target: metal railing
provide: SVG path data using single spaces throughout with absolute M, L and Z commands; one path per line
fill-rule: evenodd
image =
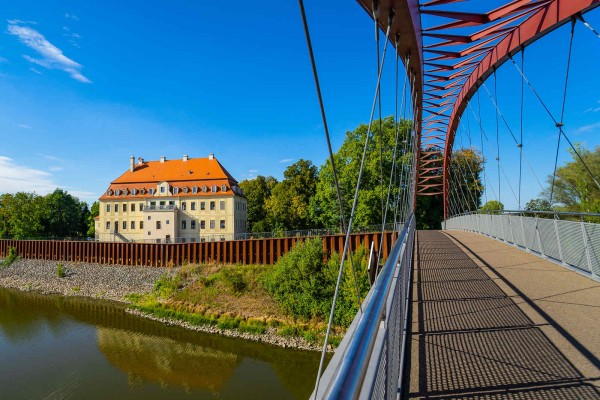
M 570 213 L 535 211 L 498 211 L 493 213 L 474 212 L 453 217 L 443 222 L 443 229 L 456 229 L 470 231 L 485 235 L 514 246 L 520 249 L 583 274 L 600 282 L 600 223 L 587 221 L 600 221 L 600 214 L 582 213 Z
M 299 237 L 317 237 L 331 235 L 337 235 L 342 234 L 340 228 L 316 228 L 314 229 L 295 230 L 283 231 L 248 233 L 241 233 L 235 234 L 235 240 L 257 239 L 268 238 Z M 380 232 L 383 226 L 381 225 L 375 225 L 360 227 L 353 227 L 352 233 L 367 233 Z M 394 230 L 394 223 L 389 223 L 384 225 L 384 230 L 389 231 Z M 400 229 L 397 226 L 396 229 Z
M 385 264 L 363 303 L 363 312 L 356 315 L 321 379 L 317 395 L 317 399 L 344 399 L 349 398 L 396 399 L 401 388 L 408 326 L 409 300 L 411 286 L 415 229 L 415 217 L 411 216 L 399 236 Z M 310 398 L 315 400 L 315 392 Z
M 167 204 L 165 205 L 146 205 L 143 210 L 144 211 L 168 211 L 177 210 L 178 208 L 176 205 L 172 204 Z

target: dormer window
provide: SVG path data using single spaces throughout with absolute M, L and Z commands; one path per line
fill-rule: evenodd
M 140 194 L 143 194 L 141 195 L 145 194 L 145 189 L 141 188 L 143 189 L 140 189 Z
M 107 192 L 107 196 L 108 194 L 109 196 L 113 194 L 113 191 L 112 190 L 108 190 Z
M 202 188 L 202 192 L 206 193 L 207 191 L 207 186 L 203 185 Z
M 179 194 L 179 189 L 178 187 L 174 187 L 173 190 L 173 192 L 175 195 Z
M 136 195 L 137 193 L 137 189 L 133 188 L 135 189 L 132 189 L 131 193 L 132 195 Z
M 216 185 L 212 185 L 211 188 L 211 192 L 217 192 L 217 187 Z
M 128 194 L 128 190 L 127 189 L 123 189 L 122 193 L 123 195 L 127 195 Z
M 221 191 L 225 192 L 227 191 L 227 187 L 226 185 L 222 185 L 221 187 Z
M 183 187 L 183 193 L 188 193 L 188 189 L 189 191 L 188 187 Z
M 149 193 L 150 195 L 154 195 L 155 190 L 156 189 L 152 188 L 150 190 L 149 188 Z
M 192 193 L 197 193 L 198 189 L 198 188 L 197 186 L 193 186 L 192 191 Z
M 118 190 L 115 190 L 115 196 L 119 196 L 120 194 L 120 190 L 116 189 Z
M 160 193 L 165 193 L 166 189 L 165 191 L 165 186 L 161 186 L 160 189 Z

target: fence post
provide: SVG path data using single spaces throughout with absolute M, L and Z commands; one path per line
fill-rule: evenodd
M 589 270 L 592 275 L 595 275 L 594 272 L 592 264 L 591 256 L 588 244 L 588 240 L 585 228 L 584 222 L 582 220 L 581 222 L 581 227 L 586 256 Z

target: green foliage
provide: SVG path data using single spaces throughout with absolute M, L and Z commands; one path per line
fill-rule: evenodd
M 223 268 L 221 273 L 223 282 L 230 288 L 233 292 L 238 294 L 244 292 L 248 285 L 246 281 L 244 273 L 241 271 L 241 267 L 232 266 Z
M 1 267 L 7 267 L 13 263 L 14 261 L 18 259 L 18 255 L 15 247 L 8 247 L 6 256 L 2 263 L 0 263 Z
M 241 332 L 245 332 L 255 334 L 263 334 L 266 330 L 266 326 L 263 322 L 255 320 L 248 320 L 246 321 L 241 321 L 237 329 Z
M 262 232 L 269 231 L 272 229 L 269 222 L 267 220 L 267 213 L 265 207 L 266 200 L 270 197 L 273 187 L 277 184 L 277 180 L 272 177 L 257 176 L 255 179 L 241 181 L 239 185 L 244 191 L 247 202 L 247 215 L 248 231 L 253 232 Z
M 182 284 L 182 279 L 180 275 L 170 276 L 167 274 L 163 274 L 154 284 L 153 292 L 157 295 L 162 298 L 168 298 L 180 288 Z
M 96 201 L 92 204 L 92 206 L 89 212 L 85 217 L 86 221 L 87 228 L 87 237 L 94 237 L 95 235 L 95 217 L 99 216 L 99 203 L 100 202 Z
M 416 210 L 415 214 L 416 218 L 416 228 L 424 230 L 441 229 L 441 222 L 443 219 L 443 200 L 442 196 L 418 196 L 416 200 Z
M 281 258 L 270 272 L 265 276 L 264 285 L 285 312 L 294 317 L 304 319 L 328 319 L 333 298 L 340 260 L 339 255 L 334 254 L 329 261 L 325 264 L 321 239 L 311 239 L 297 244 L 294 249 Z M 354 278 L 348 260 L 344 268 L 336 311 L 334 315 L 334 322 L 345 326 L 350 323 L 358 308 Z M 359 293 L 362 300 L 368 291 L 367 264 L 366 250 L 361 249 L 352 256 L 357 275 Z
M 58 239 L 68 237 L 83 237 L 88 233 L 89 212 L 87 204 L 82 202 L 61 189 L 57 189 L 46 196 L 40 196 L 34 193 L 19 192 L 15 194 L 6 194 L 0 195 L 0 238 L 13 238 L 17 239 L 38 238 L 49 238 Z
M 500 211 L 504 210 L 504 204 L 496 200 L 490 200 L 484 204 L 481 208 L 481 211 L 487 212 Z
M 573 160 L 558 168 L 557 167 L 553 199 L 553 202 L 560 204 L 565 211 L 582 212 L 589 212 L 596 213 L 600 212 L 600 188 L 598 188 L 584 166 L 571 149 L 569 151 Z M 592 152 L 579 144 L 574 144 L 578 152 L 595 177 L 600 177 L 600 146 L 596 147 Z M 546 198 L 550 198 L 550 187 L 544 193 Z M 552 182 L 552 176 L 548 176 L 548 180 L 549 186 Z
M 474 148 L 463 148 L 453 151 L 451 161 L 450 175 L 451 189 L 453 193 L 450 193 L 449 197 L 455 199 L 459 199 L 460 203 L 459 206 L 461 210 L 468 211 L 473 211 L 479 208 L 484 188 L 481 178 L 481 173 L 483 170 L 483 165 L 484 159 L 480 152 Z
M 526 211 L 553 211 L 551 205 L 549 201 L 545 199 L 541 199 L 537 198 L 539 199 L 533 199 L 526 203 L 525 208 Z
M 68 273 L 68 271 L 66 267 L 61 263 L 63 262 L 58 262 L 55 268 L 55 272 L 57 276 L 57 277 L 62 278 L 66 277 Z

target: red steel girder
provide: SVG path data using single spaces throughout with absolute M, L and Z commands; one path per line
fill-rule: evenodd
M 512 27 L 512 32 L 508 33 L 504 39 L 500 40 L 488 54 L 482 59 L 477 67 L 472 71 L 462 87 L 450 117 L 446 135 L 444 162 L 444 217 L 448 217 L 449 170 L 453 144 L 457 126 L 467 104 L 480 85 L 492 72 L 509 59 L 510 56 L 553 30 L 566 23 L 577 14 L 586 12 L 600 5 L 600 0 L 584 0 L 570 1 L 552 0 L 541 6 L 526 19 L 516 26 Z

